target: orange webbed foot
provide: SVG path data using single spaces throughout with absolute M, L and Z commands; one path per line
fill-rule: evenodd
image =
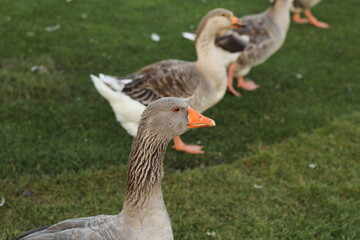
M 330 25 L 324 22 L 316 21 L 314 22 L 309 22 L 314 26 L 320 28 L 326 29 L 330 28 Z
M 317 27 L 321 28 L 326 29 L 330 27 L 330 25 L 324 22 L 322 22 L 318 21 L 316 17 L 312 15 L 311 11 L 309 10 L 304 10 L 304 13 L 305 15 L 308 19 L 310 23 L 311 24 L 316 27 Z
M 178 151 L 182 151 L 186 152 L 190 154 L 202 154 L 206 153 L 201 149 L 204 147 L 197 145 L 188 145 L 183 142 L 179 136 L 178 136 L 173 139 L 174 141 L 174 146 L 172 146 L 172 148 Z
M 228 86 L 227 91 L 231 93 L 237 97 L 241 96 L 241 94 L 232 87 L 234 86 Z
M 233 87 L 233 77 L 236 67 L 236 63 L 233 63 L 229 65 L 228 73 L 227 86 L 227 91 L 228 91 L 234 95 L 238 97 L 238 96 L 242 95 L 240 93 L 236 91 Z
M 190 154 L 202 154 L 206 153 L 202 150 L 202 146 L 194 145 L 190 145 L 185 144 L 181 147 L 178 147 L 174 145 L 175 146 L 171 147 L 178 151 L 183 151 Z
M 308 19 L 304 18 L 303 19 L 300 15 L 300 13 L 295 13 L 293 16 L 293 21 L 297 23 L 303 24 L 304 23 L 308 23 L 309 21 Z
M 242 88 L 246 90 L 251 91 L 255 90 L 260 87 L 260 86 L 255 83 L 255 82 L 250 80 L 246 81 L 245 81 L 243 77 L 239 77 L 238 80 L 238 87 Z

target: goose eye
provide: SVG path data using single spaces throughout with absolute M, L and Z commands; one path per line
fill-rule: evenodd
M 176 113 L 180 111 L 180 108 L 178 107 L 176 107 L 171 110 Z

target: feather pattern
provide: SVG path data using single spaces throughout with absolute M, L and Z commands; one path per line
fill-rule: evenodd
M 183 98 L 190 97 L 198 86 L 201 79 L 200 73 L 195 70 L 192 63 L 178 60 L 166 60 L 148 66 L 143 68 L 134 74 L 129 75 L 124 77 L 124 79 L 132 79 L 132 81 L 124 86 L 123 93 L 140 102 L 145 105 L 147 105 L 151 102 L 161 97 L 167 97 L 171 96 Z M 120 81 L 123 78 L 119 78 Z
M 22 239 L 31 240 L 39 239 L 46 240 L 51 240 L 55 239 L 59 240 L 76 239 L 102 240 L 106 239 L 96 229 L 105 228 L 111 226 L 114 221 L 114 216 L 102 215 L 94 217 L 79 218 L 66 220 L 53 225 L 38 228 L 30 231 L 16 238 L 18 240 Z

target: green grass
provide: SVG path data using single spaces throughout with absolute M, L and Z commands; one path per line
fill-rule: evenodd
M 264 64 L 254 68 L 248 76 L 262 86 L 254 92 L 242 92 L 242 97 L 236 98 L 228 94 L 220 103 L 204 114 L 217 121 L 217 128 L 191 130 L 182 137 L 189 143 L 202 142 L 206 155 L 196 156 L 167 151 L 165 164 L 164 194 L 176 239 L 360 239 L 360 177 L 359 173 L 360 147 L 360 52 L 358 45 L 360 31 L 355 23 L 360 20 L 349 1 L 326 0 L 312 10 L 318 18 L 331 24 L 330 30 L 317 29 L 307 25 L 292 25 L 283 48 Z M 238 15 L 259 12 L 266 8 L 268 1 L 170 1 L 86 1 L 52 1 L 0 0 L 0 83 L 0 195 L 6 199 L 5 205 L 0 208 L 0 239 L 10 239 L 28 229 L 69 218 L 102 214 L 117 214 L 122 206 L 126 165 L 132 139 L 118 124 L 108 103 L 98 94 L 89 78 L 89 73 L 127 74 L 155 61 L 172 58 L 190 60 L 196 59 L 193 43 L 181 37 L 181 31 L 193 31 L 201 18 L 210 8 L 221 7 L 231 9 Z M 33 65 L 44 65 L 48 72 L 41 74 L 30 70 Z M 157 43 L 150 40 L 152 31 L 161 35 L 161 41 Z M 45 27 L 61 24 L 60 29 L 54 32 L 46 32 Z M 30 197 L 23 196 L 24 190 L 31 190 L 34 194 Z M 297 73 L 303 74 L 303 79 L 296 79 Z M 313 169 L 307 166 L 313 163 L 317 166 Z M 254 184 L 262 185 L 260 189 L 255 188 Z

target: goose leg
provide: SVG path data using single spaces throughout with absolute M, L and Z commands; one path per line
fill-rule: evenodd
M 232 94 L 236 96 L 240 96 L 240 93 L 236 91 L 233 87 L 233 77 L 236 67 L 236 63 L 231 63 L 228 70 L 228 75 L 227 86 L 227 90 L 232 93 Z
M 297 23 L 302 23 L 300 24 L 304 23 L 308 23 L 309 21 L 308 19 L 304 18 L 301 17 L 301 13 L 299 12 L 295 13 L 294 13 L 293 17 L 293 21 Z
M 237 86 L 249 91 L 255 90 L 256 89 L 260 87 L 253 81 L 249 80 L 250 81 L 245 81 L 243 77 L 241 75 L 238 79 L 238 84 Z
M 191 154 L 202 154 L 205 152 L 202 150 L 202 146 L 194 145 L 188 145 L 184 143 L 180 137 L 181 136 L 177 136 L 173 139 L 174 141 L 174 146 L 172 148 L 176 149 L 178 151 L 184 151 Z
M 304 13 L 307 18 L 308 18 L 310 23 L 315 26 L 320 28 L 324 28 L 326 29 L 330 27 L 329 24 L 322 22 L 318 21 L 312 14 L 310 10 L 304 10 Z

